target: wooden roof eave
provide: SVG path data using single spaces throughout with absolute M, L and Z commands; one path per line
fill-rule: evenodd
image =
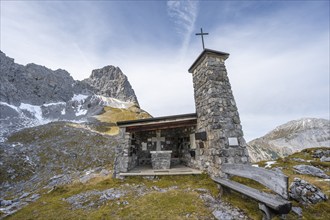
M 197 122 L 197 119 L 195 118 L 187 118 L 185 119 L 169 121 L 150 122 L 148 123 L 140 123 L 129 125 L 124 126 L 120 126 L 120 128 L 125 128 L 126 132 L 131 132 L 129 133 L 136 132 L 144 131 L 161 130 L 170 129 L 184 127 L 196 126 Z

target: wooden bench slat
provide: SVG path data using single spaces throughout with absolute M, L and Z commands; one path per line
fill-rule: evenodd
M 236 191 L 243 194 L 264 204 L 281 214 L 287 214 L 291 210 L 291 206 L 292 204 L 286 200 L 283 199 L 274 195 L 263 192 L 236 182 L 230 180 L 218 178 L 212 178 L 214 181 L 220 184 Z
M 288 191 L 288 177 L 280 173 L 273 171 L 257 167 L 249 166 L 251 165 L 237 164 L 223 164 L 221 168 L 222 171 L 229 174 L 234 175 L 235 175 L 247 178 L 254 180 L 264 185 L 280 195 L 284 198 L 287 199 L 289 198 Z

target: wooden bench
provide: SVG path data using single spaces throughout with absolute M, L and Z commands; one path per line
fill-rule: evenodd
M 259 208 L 263 213 L 263 219 L 270 219 L 276 215 L 284 215 L 289 213 L 291 209 L 292 205 L 287 199 L 289 198 L 288 193 L 288 177 L 281 173 L 261 168 L 248 165 L 238 164 L 222 164 L 221 170 L 226 174 L 238 176 L 251 179 L 256 181 L 265 186 L 273 191 L 279 195 L 277 195 L 266 193 L 231 180 L 224 178 L 212 178 L 216 183 L 240 193 L 255 200 L 259 202 Z

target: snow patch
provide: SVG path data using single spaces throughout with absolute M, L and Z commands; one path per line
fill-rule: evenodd
M 75 93 L 71 100 L 72 101 L 76 101 L 80 102 L 84 100 L 88 97 L 88 95 L 76 94 Z
M 4 105 L 9 107 L 13 109 L 18 112 L 20 112 L 20 111 L 16 106 L 8 104 L 9 103 L 4 102 L 0 102 L 1 105 Z
M 110 97 L 106 97 L 99 95 L 94 95 L 93 97 L 92 95 L 91 102 L 92 102 L 96 100 L 100 102 L 100 105 L 113 107 L 114 108 L 119 108 L 126 109 L 134 105 L 134 103 L 132 102 L 128 102 L 122 101 L 118 99 Z
M 48 107 L 48 106 L 57 105 L 66 105 L 66 103 L 64 102 L 59 102 L 55 103 L 51 103 L 43 104 L 43 106 Z
M 21 103 L 20 107 L 19 107 L 20 109 L 29 111 L 35 118 L 39 120 L 43 120 L 41 107 L 39 106 L 32 105 L 24 103 Z
M 272 165 L 276 163 L 276 161 L 267 161 L 265 167 L 266 168 L 271 168 L 271 164 Z
M 252 164 L 253 167 L 259 167 L 259 165 L 257 164 Z
M 66 109 L 65 108 L 61 111 L 61 115 L 65 115 L 66 113 Z
M 81 109 L 82 106 L 80 106 L 76 112 L 75 115 L 77 116 L 86 115 L 87 114 L 87 110 L 85 109 Z

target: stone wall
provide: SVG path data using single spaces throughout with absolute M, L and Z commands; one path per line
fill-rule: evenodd
M 213 51 L 206 49 L 199 57 L 194 64 L 188 71 L 192 73 L 197 117 L 197 132 L 206 132 L 206 140 L 196 140 L 196 159 L 191 161 L 190 165 L 208 172 L 211 176 L 217 176 L 221 175 L 220 168 L 222 163 L 248 163 L 249 159 L 238 111 L 230 85 L 224 61 L 228 58 L 229 54 Z
M 120 129 L 120 137 L 121 135 L 120 141 L 116 148 L 114 164 L 114 171 L 113 175 L 115 178 L 119 178 L 119 173 L 123 172 L 127 172 L 129 169 L 130 163 L 129 163 L 131 159 L 129 156 L 129 150 L 131 143 L 131 141 L 130 134 L 125 132 L 125 127 L 124 129 Z
M 118 145 L 116 149 L 116 155 L 114 165 L 114 177 L 118 177 L 118 174 L 122 172 L 127 172 L 133 168 L 137 166 L 142 166 L 146 165 L 151 167 L 152 162 L 151 159 L 150 151 L 156 151 L 156 143 L 152 141 L 152 137 L 156 137 L 156 130 L 127 133 L 123 127 L 120 132 L 121 137 Z M 171 165 L 183 164 L 188 165 L 190 164 L 190 160 L 194 158 L 190 154 L 190 136 L 195 133 L 195 127 L 182 127 L 180 128 L 176 128 L 161 130 L 161 136 L 165 137 L 165 141 L 161 141 L 162 150 L 168 151 L 168 150 L 172 151 Z

